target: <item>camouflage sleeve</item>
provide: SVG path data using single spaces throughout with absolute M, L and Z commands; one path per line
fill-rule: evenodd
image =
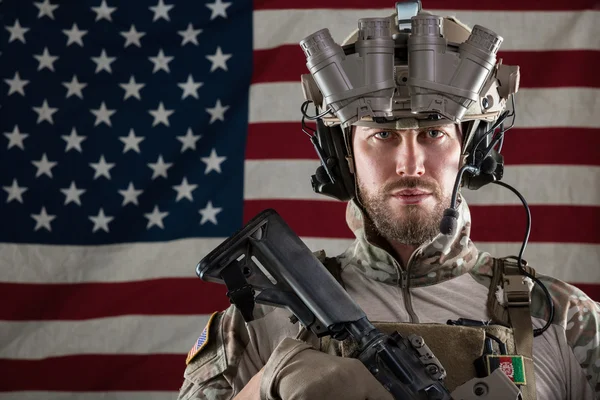
M 555 307 L 554 323 L 562 326 L 565 332 L 566 340 L 582 370 L 596 398 L 600 399 L 600 305 L 579 289 L 565 282 L 546 276 L 539 276 L 552 296 Z M 544 319 L 549 318 L 545 299 L 540 298 L 536 303 L 544 306 L 545 310 L 539 309 L 537 313 L 546 315 Z M 572 389 L 577 389 L 579 385 L 575 382 L 571 382 Z M 541 290 L 536 290 L 538 298 L 542 296 Z M 580 386 L 578 390 L 584 390 Z
M 226 310 L 217 314 L 209 325 L 207 343 L 190 359 L 184 373 L 184 381 L 179 393 L 178 399 L 227 400 L 231 399 L 256 372 L 252 366 L 248 367 L 247 363 L 241 363 L 240 361 L 249 343 L 248 333 L 239 312 L 232 306 Z

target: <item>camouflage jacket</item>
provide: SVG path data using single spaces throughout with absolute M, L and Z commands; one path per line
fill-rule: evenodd
M 490 254 L 478 251 L 470 239 L 470 214 L 466 202 L 461 201 L 459 227 L 453 236 L 439 235 L 430 242 L 422 245 L 414 252 L 405 268 L 386 249 L 357 206 L 350 201 L 347 211 L 347 221 L 357 238 L 346 251 L 336 258 L 341 266 L 341 278 L 347 291 L 365 312 L 371 321 L 392 322 L 437 323 L 445 324 L 448 319 L 468 318 L 485 321 L 491 320 L 486 304 L 493 271 L 494 258 Z M 600 305 L 573 286 L 561 281 L 538 273 L 538 277 L 551 293 L 555 306 L 554 322 L 545 333 L 534 338 L 533 347 L 537 394 L 537 398 L 547 400 L 569 399 L 578 400 L 600 398 Z M 265 364 L 278 343 L 285 337 L 298 337 L 305 332 L 296 324 L 290 324 L 289 311 L 258 304 L 255 309 L 255 320 L 247 324 L 233 306 L 217 315 L 210 327 L 208 344 L 189 363 L 184 374 L 184 382 L 179 394 L 179 399 L 232 399 Z M 536 286 L 532 292 L 531 316 L 534 328 L 543 327 L 548 317 L 548 309 L 543 291 Z M 301 337 L 319 349 L 319 338 Z

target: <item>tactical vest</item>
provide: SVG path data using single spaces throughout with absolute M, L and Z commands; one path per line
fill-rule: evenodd
M 501 368 L 520 388 L 523 400 L 536 400 L 534 367 L 532 354 L 533 336 L 533 329 L 530 312 L 531 297 L 529 288 L 524 281 L 516 263 L 506 258 L 494 260 L 493 276 L 489 287 L 487 306 L 492 320 L 489 325 L 475 326 L 432 324 L 397 323 L 370 321 L 381 331 L 388 334 L 398 331 L 403 337 L 413 333 L 421 336 L 447 372 L 444 382 L 451 393 L 456 387 L 473 378 L 485 376 L 496 368 Z M 355 357 L 358 348 L 355 342 L 350 338 L 340 341 L 328 337 L 320 338 L 320 350 L 330 354 L 346 357 Z M 341 266 L 335 258 L 327 258 L 322 262 L 329 271 L 344 288 L 344 283 L 341 278 Z M 499 286 L 503 288 L 505 304 L 501 304 L 496 297 L 496 291 Z M 535 277 L 535 271 L 522 260 L 526 271 Z

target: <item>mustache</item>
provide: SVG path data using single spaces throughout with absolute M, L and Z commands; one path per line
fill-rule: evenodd
M 382 192 L 387 194 L 397 190 L 404 189 L 419 189 L 432 192 L 437 198 L 441 197 L 441 190 L 435 181 L 429 180 L 425 180 L 424 178 L 410 177 L 407 177 L 385 184 L 382 189 Z

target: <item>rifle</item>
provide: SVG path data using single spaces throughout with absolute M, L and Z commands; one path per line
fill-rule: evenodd
M 443 383 L 446 371 L 425 343 L 422 337 L 413 334 L 405 337 L 396 332 L 390 335 L 384 334 L 373 325 L 362 310 L 286 223 L 276 211 L 268 208 L 253 218 L 239 231 L 226 240 L 199 262 L 196 268 L 197 275 L 205 281 L 225 284 L 228 289 L 227 295 L 248 323 L 253 320 L 253 307 L 257 303 L 286 308 L 293 313 L 292 322 L 299 321 L 319 337 L 330 335 L 339 341 L 351 336 L 359 346 L 358 358 L 384 387 L 398 400 L 426 399 L 431 400 L 478 400 L 483 399 L 514 400 L 520 398 L 520 392 L 514 384 L 499 368 L 485 378 L 473 378 L 450 393 Z

